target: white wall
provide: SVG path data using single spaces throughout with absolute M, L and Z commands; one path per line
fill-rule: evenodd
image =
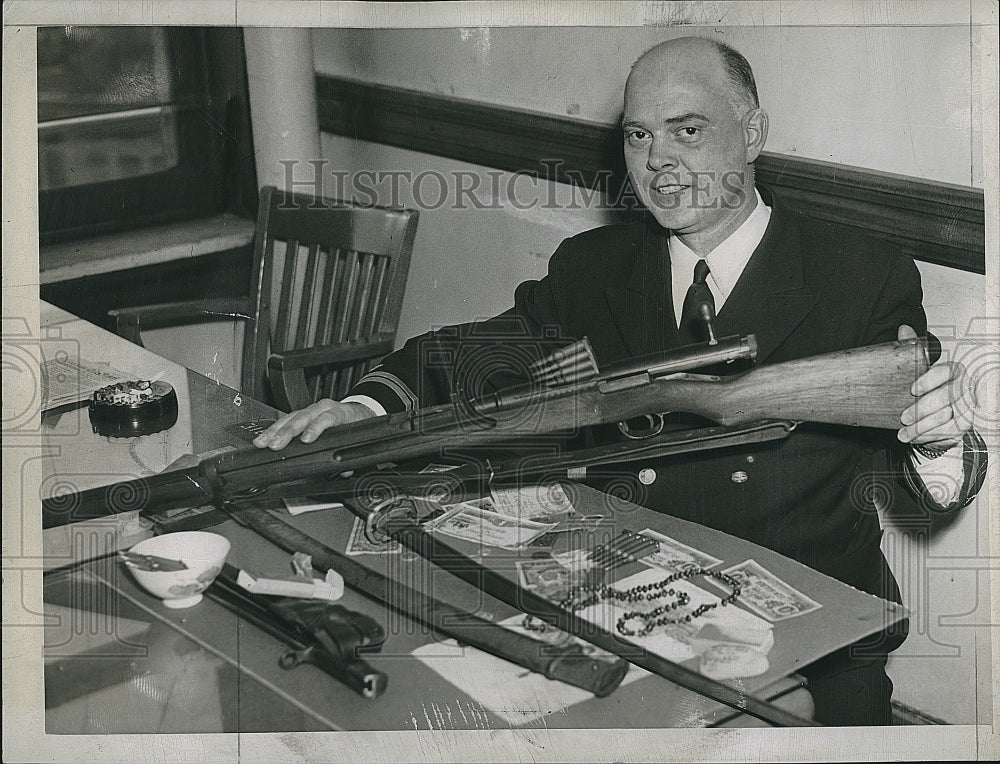
M 758 27 L 700 28 L 484 28 L 428 30 L 318 30 L 313 35 L 317 71 L 419 90 L 610 124 L 616 121 L 622 107 L 621 87 L 635 58 L 658 41 L 691 34 L 713 35 L 741 51 L 753 66 L 762 105 L 773 116 L 767 150 L 966 185 L 982 186 L 979 92 L 980 69 L 970 63 L 970 45 L 978 44 L 978 33 L 970 39 L 970 27 Z
M 457 195 L 453 192 L 442 207 L 437 206 L 439 176 L 451 183 L 457 174 L 470 173 L 482 179 L 483 199 L 492 207 L 493 197 L 485 192 L 491 187 L 486 168 L 434 156 L 325 134 L 322 140 L 323 156 L 335 167 L 352 175 L 363 171 L 390 172 L 405 168 L 415 177 L 424 176 L 415 189 L 401 182 L 396 203 L 421 211 L 399 327 L 397 344 L 432 327 L 494 315 L 513 305 L 513 288 L 523 280 L 545 276 L 549 256 L 563 238 L 609 221 L 606 212 L 567 209 L 573 189 L 567 186 L 502 172 L 499 183 L 502 193 L 496 200 L 496 209 L 473 209 L 467 197 L 463 202 L 469 209 L 450 209 Z M 391 190 L 389 181 L 379 184 L 381 201 L 389 201 Z M 509 202 L 507 188 L 520 206 L 534 205 L 533 209 L 517 210 Z M 554 193 L 558 202 L 550 209 L 542 208 Z M 420 198 L 429 204 L 418 204 Z
M 313 37 L 317 72 L 607 123 L 616 121 L 621 105 L 620 88 L 634 58 L 657 41 L 686 34 L 716 35 L 743 52 L 755 68 L 762 104 L 772 116 L 768 150 L 968 186 L 982 187 L 979 32 L 969 27 L 773 27 L 562 29 L 316 30 Z M 986 498 L 981 498 L 946 532 L 925 543 L 923 528 L 889 527 L 885 547 L 914 614 L 913 635 L 890 662 L 898 700 L 954 723 L 972 723 L 978 708 L 991 708 L 984 696 L 991 684 L 988 631 L 974 625 L 988 623 Z M 433 326 L 491 314 L 510 306 L 515 284 L 544 274 L 547 257 L 564 236 L 605 223 L 604 212 L 537 207 L 526 211 L 513 210 L 501 192 L 498 210 L 451 210 L 447 204 L 422 210 L 400 330 L 400 340 Z M 995 296 L 987 294 L 983 277 L 921 264 L 929 320 L 952 354 L 968 353 L 967 332 L 971 318 L 1000 315 Z M 475 173 L 488 186 L 487 168 L 325 134 L 321 151 L 332 167 L 344 171 L 436 171 L 451 179 L 456 172 Z M 569 186 L 524 183 L 515 189 L 520 200 L 530 192 L 542 202 L 555 192 L 565 200 Z M 414 206 L 414 194 L 404 187 L 396 202 Z M 503 173 L 502 190 L 511 177 Z

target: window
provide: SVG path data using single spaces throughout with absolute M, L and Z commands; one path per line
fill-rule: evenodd
M 241 34 L 239 30 L 153 27 L 72 27 L 39 28 L 38 33 L 38 94 L 40 235 L 42 244 L 232 211 L 252 216 L 255 193 Z

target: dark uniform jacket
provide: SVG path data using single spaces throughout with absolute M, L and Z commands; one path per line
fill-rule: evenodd
M 605 482 L 641 505 L 724 531 L 775 550 L 863 590 L 898 601 L 900 593 L 878 545 L 882 534 L 873 500 L 878 497 L 883 505 L 912 500 L 890 473 L 889 451 L 907 452 L 893 432 L 803 424 L 784 441 L 698 453 L 602 471 Z M 374 397 L 389 411 L 444 402 L 455 389 L 473 395 L 514 382 L 528 360 L 572 339 L 587 336 L 601 365 L 679 345 L 673 308 L 666 232 L 651 220 L 597 228 L 565 240 L 551 258 L 547 277 L 518 285 L 513 308 L 491 321 L 448 328 L 410 341 L 360 382 L 352 392 Z M 927 330 L 919 274 L 912 260 L 886 244 L 850 229 L 797 214 L 771 199 L 772 213 L 767 232 L 717 316 L 716 336 L 756 334 L 758 346 L 757 364 L 772 364 L 811 355 L 896 339 L 899 325 L 910 324 L 919 335 Z M 976 489 L 967 480 L 958 504 L 967 503 Z

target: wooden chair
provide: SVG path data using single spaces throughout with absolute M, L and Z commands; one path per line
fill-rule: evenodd
M 241 377 L 242 391 L 254 398 L 267 401 L 269 391 L 277 408 L 293 411 L 323 397 L 341 398 L 362 375 L 393 348 L 418 219 L 417 211 L 353 205 L 267 186 L 262 189 L 254 245 L 254 282 L 249 300 L 219 299 L 143 306 L 110 311 L 117 333 L 141 345 L 141 330 L 227 317 L 247 321 L 243 345 Z

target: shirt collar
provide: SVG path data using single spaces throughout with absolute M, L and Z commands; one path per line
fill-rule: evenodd
M 724 298 L 731 293 L 753 253 L 763 238 L 771 215 L 771 208 L 764 204 L 759 192 L 755 188 L 756 206 L 747 219 L 727 238 L 705 256 L 710 269 L 710 278 Z M 683 277 L 689 283 L 695 265 L 701 257 L 687 246 L 671 232 L 668 237 L 668 245 L 673 273 Z

